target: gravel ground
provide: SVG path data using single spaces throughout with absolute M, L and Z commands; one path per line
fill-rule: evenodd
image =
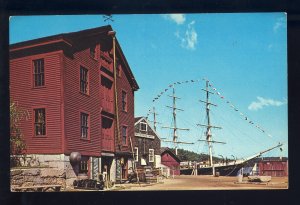
M 120 188 L 115 190 L 126 191 L 159 190 L 244 190 L 251 189 L 249 190 L 272 189 L 288 189 L 288 177 L 272 177 L 271 181 L 267 183 L 251 183 L 247 182 L 247 177 L 243 178 L 243 183 L 237 183 L 237 177 L 224 177 L 202 176 L 194 176 L 182 175 L 180 176 L 175 176 L 175 178 L 165 179 L 164 178 L 163 183 L 145 184 L 122 184 Z

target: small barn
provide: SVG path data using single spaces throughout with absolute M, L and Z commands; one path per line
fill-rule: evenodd
M 181 160 L 172 152 L 172 150 L 166 147 L 162 147 L 161 150 L 161 164 L 162 164 L 170 168 L 170 174 L 173 175 L 180 175 L 180 164 Z
M 274 157 L 270 158 L 264 158 L 258 163 L 259 171 L 259 175 L 263 176 L 267 176 L 278 177 L 288 176 L 288 159 L 286 158 L 277 158 Z

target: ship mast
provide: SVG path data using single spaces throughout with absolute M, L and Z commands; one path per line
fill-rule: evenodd
M 206 89 L 201 89 L 206 92 L 206 101 L 199 100 L 201 101 L 199 102 L 205 103 L 206 107 L 206 111 L 207 123 L 206 125 L 201 124 L 197 124 L 198 126 L 202 126 L 206 127 L 206 140 L 208 144 L 209 148 L 209 157 L 210 165 L 212 168 L 212 172 L 214 176 L 215 174 L 215 170 L 213 162 L 212 145 L 212 143 L 219 143 L 226 144 L 223 142 L 213 141 L 212 139 L 211 128 L 214 128 L 221 129 L 221 127 L 211 125 L 210 118 L 210 105 L 214 106 L 218 106 L 210 102 L 209 101 L 209 94 L 213 94 L 213 92 L 210 92 L 209 89 L 209 81 L 206 80 Z M 199 141 L 201 141 L 200 139 Z
M 157 121 L 156 116 L 159 115 L 155 110 L 155 107 L 153 107 L 153 111 L 148 112 L 151 114 L 153 114 L 153 121 L 152 120 L 148 120 L 149 122 L 153 122 L 153 126 L 153 127 L 156 132 L 157 124 L 161 124 L 161 123 Z
M 187 128 L 178 128 L 177 125 L 176 114 L 177 114 L 176 110 L 183 111 L 185 110 L 176 107 L 176 99 L 180 99 L 179 97 L 175 96 L 175 89 L 173 86 L 173 95 L 167 95 L 172 98 L 172 100 L 173 104 L 171 108 L 171 106 L 165 106 L 172 109 L 173 111 L 173 117 L 174 127 L 170 127 L 164 126 L 161 128 L 165 128 L 172 129 L 173 131 L 173 141 L 163 141 L 166 142 L 173 142 L 175 145 L 175 152 L 176 156 L 178 154 L 177 152 L 178 144 L 193 144 L 195 143 L 186 142 L 182 142 L 178 141 L 178 137 L 177 130 L 182 130 L 189 131 L 189 129 Z

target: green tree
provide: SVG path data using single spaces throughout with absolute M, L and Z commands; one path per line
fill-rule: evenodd
M 18 106 L 16 102 L 11 101 L 10 104 L 10 148 L 11 162 L 11 166 L 16 166 L 20 165 L 19 162 L 18 158 L 19 154 L 24 156 L 26 149 L 26 144 L 24 140 L 23 135 L 20 128 L 20 121 L 28 119 L 29 115 L 28 111 L 23 109 L 22 108 Z
M 178 149 L 177 152 L 178 150 L 178 158 L 183 161 L 197 161 L 197 162 L 201 161 L 205 161 L 209 159 L 209 155 L 205 154 L 199 154 L 192 151 L 190 151 L 182 149 Z M 213 157 L 213 160 L 216 161 L 220 161 L 221 159 L 217 157 Z M 175 149 L 171 148 L 171 150 L 172 150 L 174 154 L 175 153 Z

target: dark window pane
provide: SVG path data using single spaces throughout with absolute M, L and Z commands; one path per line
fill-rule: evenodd
M 83 173 L 87 174 L 88 170 L 88 161 L 86 161 L 82 160 L 80 163 L 79 169 L 79 173 Z
M 44 84 L 44 59 L 38 59 L 33 61 L 34 69 L 33 67 L 34 82 L 34 86 L 36 87 L 45 85 Z
M 81 137 L 83 138 L 87 138 L 88 136 L 88 114 L 83 113 L 82 112 L 80 117 L 81 119 Z
M 125 146 L 127 143 L 127 127 L 123 126 L 122 129 L 122 142 Z
M 88 73 L 87 75 L 88 70 L 85 68 L 81 66 L 80 69 L 80 91 L 84 93 L 87 93 L 88 89 L 87 91 L 88 86 L 87 88 L 88 84 L 88 75 L 87 77 Z
M 96 58 L 96 46 L 95 45 L 91 47 L 90 50 L 90 54 L 92 58 Z
M 141 125 L 141 131 L 146 131 L 147 129 L 147 124 L 143 123 L 139 124 Z
M 122 109 L 123 111 L 127 111 L 127 93 L 124 91 L 122 91 Z

